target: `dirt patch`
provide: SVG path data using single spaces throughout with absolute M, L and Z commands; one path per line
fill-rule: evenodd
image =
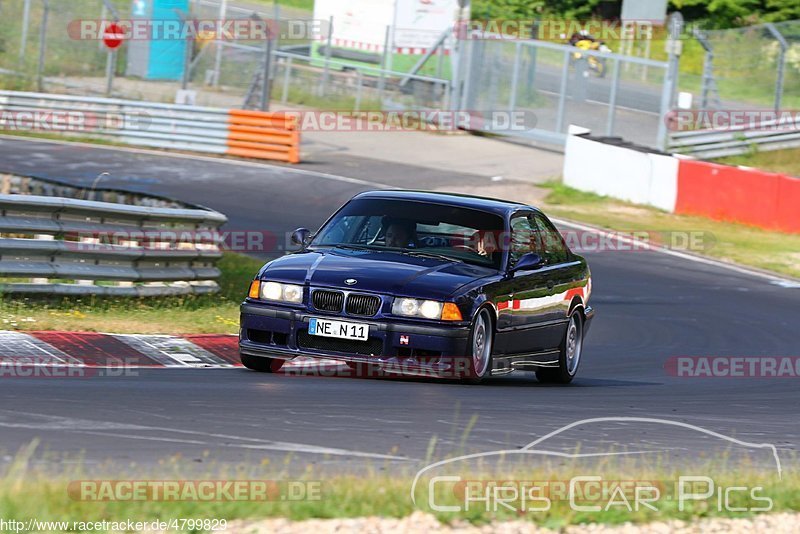
M 800 515 L 787 513 L 764 515 L 749 519 L 707 519 L 689 523 L 677 520 L 638 525 L 627 524 L 614 526 L 592 524 L 566 527 L 559 531 L 539 527 L 531 523 L 519 521 L 495 523 L 478 527 L 461 521 L 448 526 L 440 523 L 431 515 L 418 512 L 401 519 L 371 517 L 363 518 L 316 520 L 293 522 L 283 519 L 277 519 L 254 522 L 243 521 L 230 523 L 226 531 L 231 534 L 255 534 L 264 533 L 287 534 L 314 532 L 321 534 L 333 533 L 340 534 L 368 532 L 375 534 L 421 532 L 433 533 L 486 534 L 494 533 L 511 534 L 555 534 L 559 532 L 566 534 L 617 534 L 662 533 L 692 534 L 703 533 L 735 533 L 750 534 L 754 532 L 769 532 L 777 534 L 792 534 L 800 531 Z

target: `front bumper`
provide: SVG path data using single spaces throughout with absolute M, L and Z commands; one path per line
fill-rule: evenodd
M 245 302 L 241 307 L 241 312 L 239 349 L 241 354 L 256 357 L 265 357 L 283 360 L 292 360 L 300 356 L 307 356 L 321 359 L 333 359 L 380 369 L 388 374 L 398 374 L 452 378 L 460 378 L 466 370 L 469 326 L 465 324 L 435 325 L 414 323 L 380 317 L 362 318 L 328 314 L 300 309 L 291 309 Z M 309 322 L 312 317 L 366 324 L 370 326 L 369 342 L 334 340 L 307 335 Z

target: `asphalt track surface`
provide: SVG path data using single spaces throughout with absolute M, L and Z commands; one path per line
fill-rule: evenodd
M 137 376 L 84 379 L 4 379 L 0 388 L 0 449 L 10 453 L 38 436 L 44 449 L 83 456 L 86 462 L 154 464 L 166 456 L 180 454 L 184 459 L 239 463 L 294 454 L 319 466 L 418 465 L 435 435 L 438 455 L 460 450 L 476 452 L 519 448 L 563 426 L 587 418 L 619 417 L 652 418 L 687 423 L 747 442 L 775 444 L 785 467 L 795 468 L 793 456 L 800 442 L 798 378 L 681 378 L 668 375 L 665 365 L 672 356 L 799 356 L 797 326 L 800 322 L 800 288 L 783 287 L 771 279 L 656 252 L 598 252 L 587 254 L 594 276 L 593 304 L 598 314 L 586 343 L 579 378 L 569 387 L 544 386 L 527 373 L 496 378 L 481 386 L 413 379 L 394 380 L 264 375 L 242 370 L 140 370 Z M 245 166 L 89 148 L 1 139 L 0 172 L 31 173 L 86 183 L 103 170 L 113 172 L 109 184 L 178 197 L 226 212 L 233 228 L 269 228 L 282 233 L 301 225 L 314 227 L 349 196 L 377 185 L 305 173 L 285 167 Z M 644 421 L 585 423 L 548 441 L 551 449 L 607 450 L 614 448 L 665 450 L 684 461 L 717 454 L 732 443 L 687 429 Z M 424 176 L 428 187 L 482 180 L 473 176 L 447 175 L 414 167 L 389 164 L 373 168 L 376 183 L 407 188 Z

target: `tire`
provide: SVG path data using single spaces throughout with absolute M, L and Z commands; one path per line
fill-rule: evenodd
M 482 382 L 487 378 L 491 376 L 492 366 L 492 354 L 494 337 L 494 333 L 492 317 L 488 308 L 482 308 L 475 317 L 472 326 L 470 330 L 469 341 L 467 349 L 469 357 L 467 365 L 467 370 L 463 379 L 466 383 L 477 384 Z
M 572 312 L 564 339 L 560 347 L 558 368 L 542 368 L 536 371 L 537 380 L 542 383 L 565 384 L 570 384 L 577 374 L 581 359 L 583 344 L 584 324 L 583 317 L 578 309 Z
M 275 359 L 266 357 L 251 356 L 243 354 L 240 354 L 240 359 L 244 367 L 254 371 L 268 373 L 274 373 L 280 370 L 284 363 L 284 360 Z

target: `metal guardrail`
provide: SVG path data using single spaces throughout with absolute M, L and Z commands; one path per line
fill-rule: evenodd
M 33 121 L 37 115 L 60 113 L 60 120 L 42 124 L 46 131 L 78 133 L 84 135 L 97 135 L 132 145 L 218 154 L 241 155 L 244 147 L 247 157 L 299 163 L 300 136 L 293 122 L 280 114 L 139 101 L 27 92 L 0 91 L 0 111 L 8 115 L 2 120 L 21 120 L 29 115 Z M 236 118 L 244 112 L 249 118 L 247 135 L 243 138 L 237 127 L 240 121 Z
M 701 158 L 717 158 L 745 154 L 754 150 L 761 150 L 766 151 L 800 147 L 800 119 L 791 121 L 781 120 L 763 122 L 755 129 L 744 126 L 736 126 L 724 131 L 718 130 L 699 130 L 680 132 L 674 132 L 669 135 L 668 146 L 669 151 Z
M 223 214 L 208 210 L 146 207 L 55 197 L 1 194 L 0 202 L 0 293 L 78 294 L 88 295 L 147 296 L 214 293 L 220 289 L 214 279 L 221 273 L 214 264 L 221 256 L 218 228 L 228 220 Z

